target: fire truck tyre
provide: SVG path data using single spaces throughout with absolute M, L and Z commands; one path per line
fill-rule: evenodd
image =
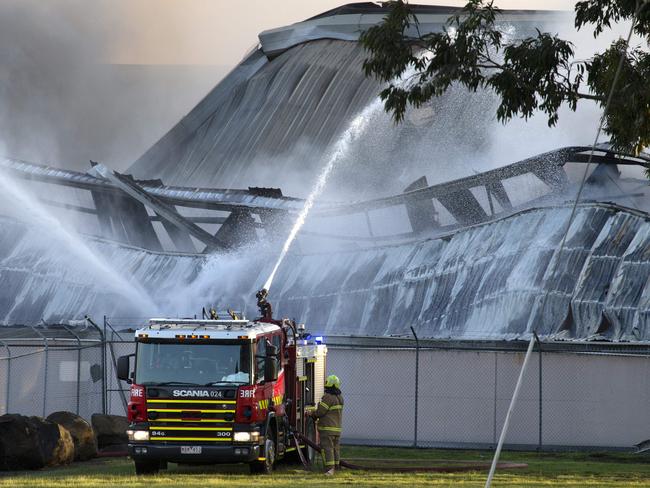
M 306 424 L 305 437 L 318 446 L 319 440 L 317 434 L 315 422 L 312 418 L 308 418 Z M 303 453 L 306 459 L 313 466 L 315 462 L 319 461 L 320 456 L 318 452 L 313 448 L 307 445 L 303 449 Z
M 135 467 L 136 475 L 140 476 L 143 475 L 153 475 L 157 474 L 160 468 L 160 461 L 135 461 Z
M 273 470 L 276 455 L 275 444 L 273 437 L 268 436 L 265 441 L 264 452 L 265 456 L 263 461 L 258 461 L 254 462 L 249 465 L 251 473 L 256 474 L 271 474 Z

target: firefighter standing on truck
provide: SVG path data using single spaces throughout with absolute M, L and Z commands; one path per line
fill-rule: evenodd
M 340 469 L 340 437 L 342 430 L 342 419 L 343 399 L 340 388 L 341 383 L 338 377 L 334 375 L 327 376 L 325 384 L 325 393 L 320 401 L 316 410 L 311 413 L 312 417 L 318 420 L 317 427 L 319 432 L 321 448 L 324 454 L 326 475 L 333 475 L 336 469 Z

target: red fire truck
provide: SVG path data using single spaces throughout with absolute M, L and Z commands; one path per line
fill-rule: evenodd
M 308 458 L 314 458 L 313 450 L 299 444 L 293 433 L 298 432 L 315 441 L 315 426 L 304 410 L 314 405 L 323 394 L 327 348 L 319 338 L 310 338 L 302 327 L 289 320 L 275 321 L 268 316 L 252 321 L 227 316 L 209 320 L 187 319 L 151 319 L 149 326 L 135 331 L 136 351 L 134 355 L 120 357 L 117 366 L 119 378 L 130 383 L 128 450 L 134 461 L 136 474 L 153 474 L 170 462 L 189 464 L 230 463 L 248 463 L 252 473 L 270 473 L 275 463 L 300 449 Z

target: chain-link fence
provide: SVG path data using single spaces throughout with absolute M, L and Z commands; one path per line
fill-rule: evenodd
M 342 378 L 345 403 L 343 440 L 348 443 L 429 447 L 491 447 L 496 444 L 523 361 L 526 345 L 522 342 L 464 342 L 418 341 L 396 338 L 365 338 L 329 337 L 327 369 Z M 538 344 L 528 368 L 506 440 L 510 447 L 541 449 L 580 447 L 627 448 L 650 437 L 650 345 L 554 343 Z M 0 327 L 0 412 L 45 416 L 57 410 L 72 411 L 88 419 L 94 413 L 125 414 L 129 391 L 128 385 L 116 378 L 117 357 L 135 352 L 133 330 L 145 324 L 146 319 L 105 319 L 97 324 L 88 320 L 75 325 L 53 325 Z
M 523 362 L 527 343 L 450 343 L 427 341 L 418 347 L 403 340 L 330 338 L 327 369 L 342 378 L 345 401 L 344 439 L 349 443 L 427 447 L 490 448 L 496 445 Z M 512 417 L 506 441 L 508 446 L 529 449 L 586 448 L 628 448 L 650 437 L 650 348 L 646 345 L 593 345 L 565 343 L 537 344 L 525 375 L 519 398 Z
M 92 413 L 102 412 L 105 399 L 104 356 L 104 343 L 101 330 L 88 323 L 81 327 L 57 326 L 12 326 L 0 327 L 0 412 L 45 416 L 53 412 L 62 410 L 71 411 L 89 419 Z

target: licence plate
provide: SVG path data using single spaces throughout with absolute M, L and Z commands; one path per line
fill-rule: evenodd
M 202 446 L 181 446 L 181 454 L 201 454 L 202 452 Z

